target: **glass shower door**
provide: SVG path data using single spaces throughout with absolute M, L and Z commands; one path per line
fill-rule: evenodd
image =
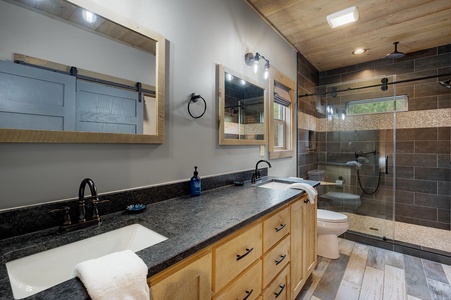
M 350 225 L 349 231 L 360 234 L 386 239 L 394 239 L 394 175 L 395 147 L 394 143 L 396 116 L 392 107 L 396 101 L 394 88 L 382 90 L 380 86 L 361 89 L 357 87 L 376 85 L 381 82 L 381 78 L 375 78 L 370 80 L 341 83 L 337 86 L 322 86 L 318 88 L 318 94 L 317 107 L 322 108 L 323 114 L 319 120 L 318 157 L 318 170 L 322 171 L 327 184 L 319 188 L 318 207 L 344 213 L 348 216 Z M 347 90 L 348 86 L 357 90 Z M 390 82 L 396 78 L 390 77 Z

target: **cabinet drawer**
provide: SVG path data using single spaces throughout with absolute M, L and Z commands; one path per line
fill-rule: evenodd
M 266 252 L 268 250 L 286 235 L 290 232 L 290 213 L 289 206 L 264 221 L 263 226 L 264 233 L 263 234 L 264 239 L 263 240 L 263 252 Z
M 289 300 L 290 282 L 289 271 L 290 269 L 289 264 L 263 292 L 263 300 Z
M 223 288 L 226 284 L 242 272 L 255 261 L 261 257 L 262 253 L 262 224 L 259 223 L 251 228 L 225 243 L 214 249 L 215 261 L 214 290 L 216 292 Z
M 229 287 L 220 294 L 214 297 L 214 300 L 242 299 L 251 300 L 257 299 L 260 295 L 262 288 L 261 280 L 262 272 L 262 262 L 260 259 L 255 265 L 248 270 L 242 275 L 237 278 Z
M 290 260 L 290 236 L 286 236 L 280 243 L 264 256 L 263 261 L 263 286 L 266 287 L 283 268 L 287 265 Z

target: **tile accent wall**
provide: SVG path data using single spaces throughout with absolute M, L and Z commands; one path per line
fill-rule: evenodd
M 317 154 L 315 148 L 315 142 L 312 143 L 312 137 L 315 138 L 317 119 L 318 116 L 316 108 L 316 97 L 305 97 L 299 99 L 297 104 L 298 108 L 298 113 L 297 120 L 298 124 L 297 131 L 298 144 L 297 163 L 297 176 L 302 177 L 306 177 L 309 170 L 317 169 Z M 298 85 L 298 95 L 315 93 L 315 89 L 319 84 L 319 72 L 302 54 L 298 53 L 297 60 L 298 65 L 297 69 Z
M 383 149 L 390 158 L 391 163 L 396 156 L 396 182 L 391 181 L 393 170 L 383 178 L 386 182 L 383 197 L 374 197 L 364 196 L 360 209 L 362 213 L 375 216 L 392 213 L 392 206 L 393 185 L 396 189 L 396 220 L 421 225 L 450 230 L 451 174 L 451 91 L 438 84 L 438 80 L 447 80 L 450 76 L 441 77 L 391 85 L 386 93 L 378 89 L 340 93 L 338 97 L 316 97 L 317 101 L 311 97 L 300 98 L 298 108 L 298 133 L 300 153 L 298 155 L 298 176 L 306 176 L 307 171 L 318 167 L 315 162 L 352 159 L 353 149 L 362 150 Z M 380 83 L 380 78 L 387 77 L 390 82 L 450 73 L 451 69 L 451 44 L 409 54 L 400 59 L 382 59 L 319 73 L 319 85 L 322 90 L 330 91 L 331 86 L 339 89 Z M 339 110 L 344 110 L 347 101 L 394 95 L 408 94 L 409 98 L 409 112 L 396 113 L 396 124 L 392 115 L 381 114 L 372 116 L 348 117 L 344 121 L 337 119 L 328 122 L 323 113 L 325 103 L 332 103 Z M 307 76 L 311 70 L 302 57 L 298 56 L 298 78 L 299 96 L 320 89 L 311 86 Z M 310 152 L 302 151 L 309 140 L 308 130 L 315 130 L 317 147 L 309 148 Z M 375 182 L 370 170 L 366 178 L 368 183 Z M 317 124 L 313 127 L 311 117 L 317 118 Z M 356 186 L 355 175 L 349 184 Z M 396 150 L 393 145 L 394 134 L 396 139 Z

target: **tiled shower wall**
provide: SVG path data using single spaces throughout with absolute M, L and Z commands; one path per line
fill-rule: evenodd
M 409 95 L 409 111 L 398 115 L 395 131 L 391 122 L 384 122 L 382 114 L 364 119 L 361 125 L 346 127 L 352 122 L 348 120 L 339 126 L 329 127 L 321 112 L 326 101 L 335 101 L 334 106 L 343 108 L 347 101 L 359 96 L 344 96 L 324 101 L 313 97 L 301 97 L 298 103 L 298 145 L 300 150 L 298 156 L 298 176 L 306 176 L 309 169 L 317 168 L 315 162 L 330 161 L 337 158 L 349 142 L 375 145 L 386 150 L 391 162 L 396 156 L 395 207 L 395 219 L 399 221 L 450 230 L 451 172 L 450 164 L 451 132 L 450 125 L 451 91 L 439 85 L 437 80 L 447 80 L 450 76 L 438 77 L 434 78 L 393 85 L 389 87 L 388 95 L 405 94 Z M 451 45 L 442 46 L 410 54 L 399 60 L 384 59 L 328 71 L 320 72 L 318 85 L 333 86 L 359 86 L 366 85 L 365 80 L 387 76 L 390 82 L 442 74 L 451 73 Z M 359 213 L 371 215 L 385 214 L 390 215 L 393 208 L 390 190 L 393 184 L 391 178 L 393 171 L 391 166 L 390 174 L 383 177 L 385 184 L 384 197 L 363 196 Z M 298 64 L 298 81 L 299 95 L 317 91 L 309 83 L 309 72 L 314 72 L 304 61 L 303 57 L 299 55 Z M 313 128 L 316 133 L 317 147 L 310 147 L 307 152 L 302 149 L 308 143 L 309 133 Z M 311 116 L 318 118 L 316 127 L 304 122 Z M 368 184 L 378 182 L 370 178 Z M 344 160 L 352 157 L 338 157 Z M 396 141 L 393 146 L 393 135 Z

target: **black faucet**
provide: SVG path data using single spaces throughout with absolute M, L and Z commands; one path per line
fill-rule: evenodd
M 103 202 L 110 202 L 109 200 L 105 200 L 99 201 L 97 194 L 96 187 L 92 179 L 86 177 L 81 183 L 79 188 L 78 209 L 78 219 L 76 224 L 72 224 L 70 220 L 69 207 L 64 207 L 64 223 L 59 228 L 59 233 L 72 231 L 84 228 L 101 223 L 97 205 Z M 92 215 L 90 219 L 87 219 L 86 214 L 86 200 L 90 201 L 88 207 L 92 207 Z M 85 197 L 85 188 L 87 184 L 90 188 L 91 196 L 89 197 Z
M 91 193 L 91 197 L 89 199 L 91 200 L 93 208 L 92 213 L 92 220 L 96 220 L 99 221 L 100 219 L 97 207 L 98 200 L 97 195 L 96 187 L 92 179 L 88 178 L 85 178 L 81 183 L 79 189 L 79 193 L 78 206 L 79 212 L 78 219 L 78 223 L 81 223 L 86 222 L 86 218 L 85 199 L 84 194 L 86 185 L 88 185 L 90 189 Z
M 260 172 L 258 169 L 258 167 L 259 163 L 264 162 L 268 164 L 269 168 L 271 168 L 271 164 L 268 161 L 264 160 L 259 160 L 256 164 L 254 173 L 252 175 L 251 184 L 255 184 L 256 182 L 257 181 L 261 179 Z

